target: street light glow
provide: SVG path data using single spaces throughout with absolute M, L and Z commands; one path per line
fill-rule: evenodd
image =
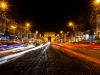
M 15 29 L 16 27 L 15 26 L 11 26 L 11 28 Z
M 30 27 L 30 22 L 27 22 L 26 24 L 26 28 L 29 29 Z
M 26 26 L 29 27 L 30 25 L 31 24 L 27 23 Z
M 63 32 L 64 31 L 60 31 L 61 35 Z
M 91 4 L 94 8 L 99 9 L 100 5 L 100 0 L 93 0 Z
M 69 26 L 73 26 L 73 23 L 71 22 L 69 22 Z
M 100 0 L 96 0 L 96 3 L 100 3 Z
M 6 10 L 8 7 L 8 3 L 4 1 L 1 1 L 0 3 L 0 7 L 2 10 Z
M 4 8 L 6 5 L 4 4 L 0 5 Z
M 38 31 L 36 31 L 36 34 L 38 34 Z

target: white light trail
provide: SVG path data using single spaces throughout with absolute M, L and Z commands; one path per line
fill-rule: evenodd
M 36 50 L 41 48 L 45 46 L 47 46 L 51 43 L 48 43 L 44 44 L 43 46 L 43 44 L 37 47 L 35 47 L 31 49 L 26 50 L 22 52 L 10 55 L 6 56 L 0 58 L 0 64 L 6 63 L 8 60 L 13 58 L 16 57 L 16 58 L 24 54 L 33 50 Z M 27 48 L 29 48 L 34 47 L 32 45 Z M 18 48 L 14 50 L 20 49 Z
M 23 47 L 15 48 L 13 49 L 4 51 L 0 51 L 0 55 L 1 53 L 14 52 L 21 51 L 26 49 L 36 47 L 34 45 L 30 45 L 26 47 Z

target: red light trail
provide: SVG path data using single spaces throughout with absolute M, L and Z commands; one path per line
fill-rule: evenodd
M 79 53 L 69 49 L 59 46 L 54 46 L 60 49 L 61 50 L 63 50 L 67 52 L 77 56 L 83 58 L 87 60 L 95 63 L 100 64 L 100 60 L 96 58 L 91 57 L 84 54 Z

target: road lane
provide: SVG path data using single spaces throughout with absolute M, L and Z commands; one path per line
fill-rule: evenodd
M 100 75 L 100 65 L 93 63 L 90 62 L 85 59 L 78 57 L 70 53 L 63 50 L 57 48 L 53 45 L 48 45 L 50 46 L 45 46 L 45 47 L 40 49 L 34 50 L 25 54 L 21 57 L 12 62 L 2 66 L 0 66 L 0 75 Z
M 54 69 L 54 71 L 60 72 L 58 73 L 53 72 L 56 74 L 54 75 L 58 74 L 59 75 L 61 73 L 65 75 L 93 75 L 94 74 L 95 75 L 100 74 L 99 72 L 100 70 L 100 65 L 92 63 L 86 60 L 79 57 L 77 57 L 74 55 L 68 52 L 57 49 L 53 46 L 53 49 L 48 50 L 52 52 L 48 52 L 51 53 L 50 57 L 51 55 L 51 59 L 52 63 L 51 61 L 51 67 L 55 68 Z M 58 56 L 58 58 L 56 57 L 55 59 L 55 56 Z
M 55 44 L 55 45 L 66 48 L 73 51 L 74 53 L 74 51 L 79 53 L 84 54 L 91 57 L 98 59 L 100 59 L 100 50 L 99 49 L 97 50 L 85 48 L 82 48 L 85 46 L 81 47 L 83 46 L 79 47 L 81 46 L 75 46 L 71 44 L 72 45 L 59 44 Z

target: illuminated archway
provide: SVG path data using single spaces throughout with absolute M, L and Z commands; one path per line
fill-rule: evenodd
M 54 42 L 55 36 L 55 32 L 44 32 L 44 39 L 45 41 L 49 41 Z

